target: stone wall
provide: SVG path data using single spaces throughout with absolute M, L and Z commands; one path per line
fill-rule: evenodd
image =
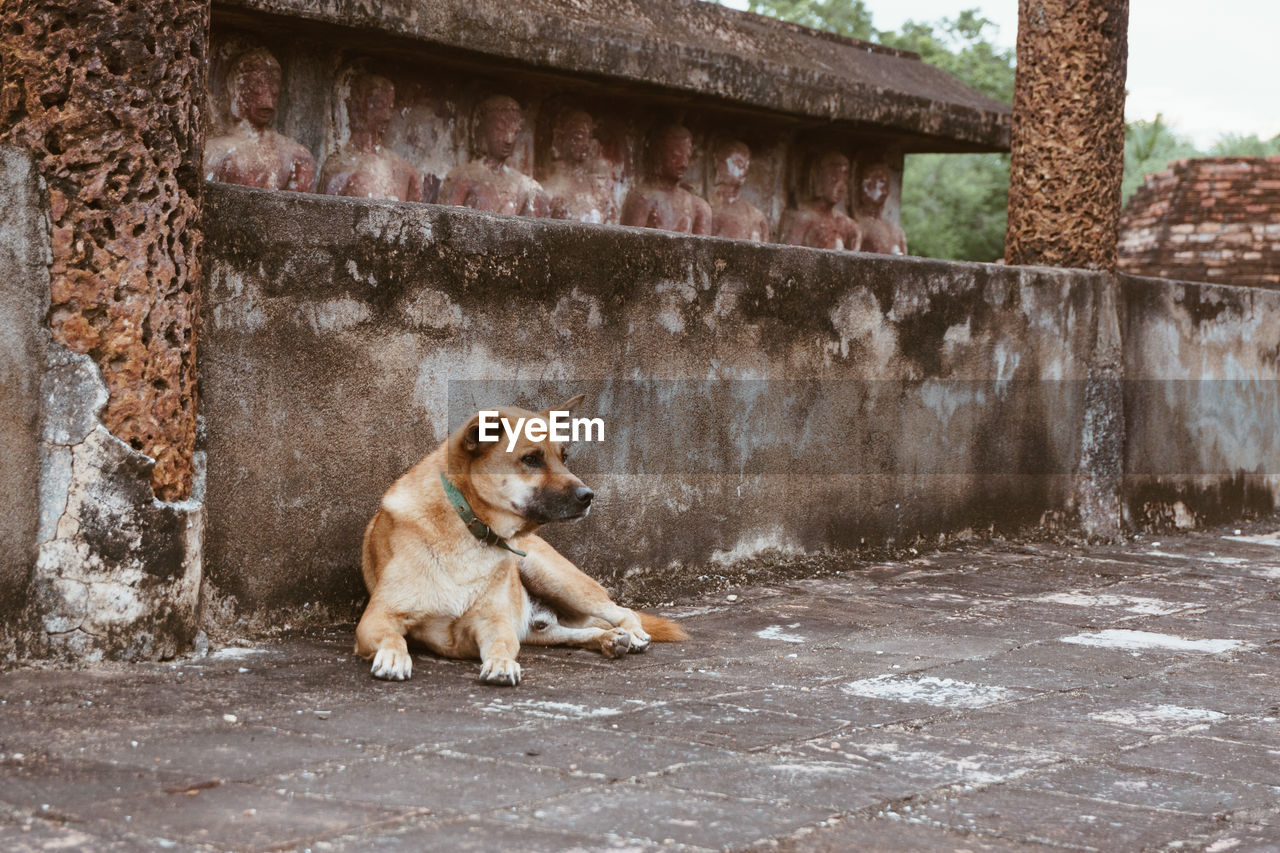
M 48 222 L 36 171 L 29 158 L 16 149 L 0 145 L 0 261 L 0 394 L 0 623 L 14 623 L 26 605 L 30 572 L 35 559 L 39 509 L 40 441 L 41 427 L 40 383 L 48 335 L 42 324 L 48 305 Z M 0 655 L 4 650 L 4 631 L 0 629 Z
M 1164 171 L 1149 176 L 1127 205 L 1122 216 L 1119 249 L 1121 270 L 1132 274 L 1188 280 L 1268 287 L 1280 286 L 1280 157 L 1264 158 L 1206 158 L 1177 161 Z
M 1280 294 L 1253 288 L 1124 277 L 1122 314 L 1124 319 L 1126 513 L 1132 526 L 1172 524 L 1186 526 L 1230 520 L 1250 511 L 1271 511 L 1280 496 L 1280 318 Z
M 547 535 L 614 588 L 651 601 L 672 597 L 751 561 L 916 540 L 969 529 L 1013 531 L 1073 512 L 1099 296 L 1110 280 L 1098 274 L 900 259 L 485 214 L 453 208 L 360 201 L 210 185 L 207 196 L 210 272 L 200 369 L 209 454 L 207 567 L 212 584 L 250 608 L 352 600 L 361 593 L 357 570 L 360 533 L 388 485 L 479 405 L 513 402 L 548 407 L 581 389 L 610 426 L 603 457 L 577 451 L 577 467 L 602 497 L 587 523 L 549 528 Z

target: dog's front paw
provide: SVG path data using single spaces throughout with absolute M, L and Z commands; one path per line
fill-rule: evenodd
M 515 686 L 521 682 L 521 667 L 514 659 L 506 658 L 495 658 L 484 662 L 480 674 L 480 680 L 486 683 L 501 686 Z
M 633 628 L 628 631 L 630 635 L 630 646 L 629 651 L 632 653 L 642 653 L 646 651 L 651 642 L 651 636 L 641 629 L 637 628 Z
M 633 641 L 631 633 L 625 629 L 616 628 L 601 636 L 601 653 L 607 658 L 617 658 L 625 656 L 631 649 Z
M 402 681 L 409 679 L 412 671 L 412 659 L 407 650 L 392 648 L 382 648 L 377 651 L 372 664 L 371 672 L 374 677 L 385 680 Z

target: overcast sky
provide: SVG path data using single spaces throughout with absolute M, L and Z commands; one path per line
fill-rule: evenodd
M 1265 139 L 1280 134 L 1280 4 L 1274 0 L 1197 0 L 1130 0 L 1127 119 L 1153 119 L 1158 112 L 1182 134 L 1191 137 L 1199 147 L 1206 148 L 1223 133 L 1256 134 Z M 1016 40 L 1018 0 L 864 0 L 878 29 L 897 29 L 905 19 L 928 21 L 955 15 L 961 9 L 975 7 L 1000 27 L 996 42 L 1012 48 Z M 728 3 L 744 9 L 745 0 Z

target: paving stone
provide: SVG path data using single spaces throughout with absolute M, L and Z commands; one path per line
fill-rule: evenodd
M 394 826 L 381 826 L 347 836 L 318 842 L 310 845 L 314 853 L 352 853 L 370 851 L 407 851 L 415 853 L 491 853 L 495 851 L 519 850 L 523 853 L 595 853 L 612 850 L 622 853 L 640 853 L 661 848 L 656 844 L 558 831 L 541 827 L 484 819 L 456 819 L 443 821 L 408 821 Z
M 925 670 L 924 674 L 937 678 L 991 685 L 1038 693 L 1054 693 L 1109 682 L 1113 677 L 1106 673 L 1092 673 L 1018 664 L 1007 661 L 1005 655 L 997 655 L 990 658 L 946 664 Z
M 1159 773 L 1105 765 L 1073 766 L 1037 776 L 1021 783 L 1026 788 L 1074 795 L 1102 801 L 1209 816 L 1226 814 L 1245 809 L 1270 808 L 1280 805 L 1280 788 L 1264 784 L 1253 784 L 1220 779 L 1209 781 L 1205 777 L 1175 773 Z M 1117 756 L 1115 760 L 1124 763 L 1126 756 Z
M 149 768 L 126 767 L 40 756 L 25 756 L 21 762 L 9 761 L 0 764 L 0 802 L 22 813 L 53 819 L 63 820 L 86 817 L 92 814 L 100 802 L 123 797 L 157 794 L 170 790 L 182 790 L 201 780 L 194 775 L 159 771 Z
M 349 832 L 356 828 L 389 820 L 406 813 L 391 809 L 294 795 L 242 784 L 228 784 L 187 794 L 179 793 L 138 798 L 106 801 L 100 804 L 90 829 L 97 825 L 115 826 L 129 825 L 136 834 L 145 825 L 145 837 L 192 844 L 207 844 L 223 849 L 242 850 L 267 847 L 299 847 L 311 840 Z
M 81 753 L 85 758 L 127 767 L 139 767 L 180 774 L 184 776 L 229 781 L 247 781 L 334 762 L 354 762 L 366 756 L 363 745 L 347 743 L 334 739 L 311 737 L 251 726 L 208 721 L 196 723 L 140 726 L 134 731 L 103 734 L 102 739 Z
M 1280 780 L 1280 748 L 1242 744 L 1193 736 L 1179 736 L 1169 738 L 1128 752 L 1119 760 L 1126 766 L 1195 774 L 1212 779 L 1226 779 L 1239 781 Z
M 753 750 L 780 743 L 810 738 L 838 729 L 848 721 L 835 720 L 757 709 L 738 704 L 693 701 L 673 703 L 606 718 L 591 718 L 584 721 L 591 726 L 658 736 L 669 736 L 685 738 L 697 743 L 737 750 Z
M 1270 853 L 1276 853 L 1280 848 L 1280 828 L 1240 828 L 1222 831 L 1187 839 L 1185 843 L 1179 840 L 1175 849 L 1198 849 L 1212 853 Z
M 1034 708 L 1019 705 L 1015 710 L 993 709 L 974 712 L 959 719 L 925 723 L 919 730 L 932 736 L 1053 753 L 1071 758 L 1105 755 L 1150 742 L 1152 735 L 1094 721 L 1069 714 L 1053 717 L 1041 712 L 1045 705 Z
M 274 729 L 320 736 L 325 738 L 405 750 L 431 745 L 436 746 L 485 736 L 529 724 L 523 719 L 507 719 L 495 714 L 476 713 L 472 708 L 457 709 L 436 707 L 424 708 L 414 701 L 406 701 L 302 710 L 269 718 L 256 717 L 247 721 L 267 725 Z
M 724 760 L 735 757 L 736 753 L 687 741 L 674 732 L 675 737 L 649 737 L 626 731 L 590 728 L 565 729 L 553 726 L 520 729 L 454 744 L 449 751 L 535 766 L 566 769 L 576 772 L 600 775 L 612 780 L 657 773 L 673 766 Z
M 934 627 L 932 630 L 920 630 L 908 632 L 884 629 L 855 634 L 841 641 L 839 647 L 852 652 L 872 652 L 879 651 L 892 654 L 915 655 L 950 661 L 963 660 L 990 656 L 1010 649 L 1020 644 L 1015 640 L 1001 637 L 985 636 L 971 636 Z
M 535 807 L 493 815 L 497 819 L 586 833 L 595 836 L 643 840 L 664 844 L 685 844 L 714 849 L 746 846 L 763 839 L 792 832 L 800 827 L 830 817 L 828 810 L 801 804 L 791 804 L 783 808 L 773 803 L 757 803 L 704 795 L 648 783 L 622 782 L 580 795 L 574 795 Z
M 1007 781 L 1043 770 L 1061 762 L 1061 758 L 1047 751 L 1017 748 L 974 741 L 966 738 L 945 738 L 918 732 L 894 730 L 836 732 L 830 739 L 815 739 L 801 745 L 777 749 L 776 753 L 782 756 L 878 772 L 910 781 L 917 793 L 947 785 L 985 786 Z
M 919 853 L 923 851 L 942 853 L 1046 853 L 1063 848 L 955 832 L 942 828 L 910 822 L 911 815 L 894 814 L 874 820 L 858 819 L 835 820 L 829 824 L 757 849 L 761 851 L 776 850 L 782 853 L 846 853 L 850 851 L 875 851 L 879 853 Z
M 848 760 L 845 756 L 806 758 L 800 756 L 744 755 L 731 760 L 697 764 L 672 770 L 661 777 L 662 784 L 696 793 L 721 795 L 731 798 L 818 808 L 830 814 L 860 810 L 912 795 L 920 790 L 920 783 L 887 764 Z
M 127 851 L 139 849 L 135 843 L 88 833 L 83 828 L 54 822 L 33 819 L 20 822 L 0 822 L 0 848 L 10 853 L 43 853 L 47 851 L 113 851 Z
M 404 809 L 427 810 L 433 814 L 484 811 L 540 801 L 567 791 L 587 787 L 590 781 L 579 776 L 502 761 L 432 753 L 414 753 L 390 758 L 375 758 L 349 764 L 332 765 L 318 771 L 301 771 L 286 778 L 262 782 L 294 794 L 303 794 L 336 800 Z
M 1078 797 L 1028 789 L 1013 785 L 952 797 L 924 806 L 916 811 L 919 816 L 951 830 L 975 832 L 1005 839 L 1108 850 L 1137 850 L 1157 845 L 1165 839 L 1191 835 L 1214 824 L 1210 819 L 1170 812 L 1105 803 Z
M 1280 716 L 1260 716 L 1238 715 L 1228 717 L 1220 721 L 1212 723 L 1196 731 L 1202 737 L 1219 739 L 1266 747 L 1272 749 L 1280 749 Z

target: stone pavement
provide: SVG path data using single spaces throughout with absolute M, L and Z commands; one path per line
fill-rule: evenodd
M 350 653 L 351 625 L 301 631 L 166 664 L 82 670 L 15 670 L 0 676 L 0 850 L 264 849 L 457 851 L 646 849 L 925 850 L 1166 849 L 1280 851 L 1280 537 L 1235 541 L 1221 531 L 1114 546 L 1002 545 L 939 553 L 891 564 L 853 564 L 836 576 L 728 592 L 668 612 L 683 617 L 694 639 L 616 661 L 565 649 L 524 649 L 525 682 L 514 690 L 477 685 L 478 664 L 418 656 L 410 683 L 377 683 Z

